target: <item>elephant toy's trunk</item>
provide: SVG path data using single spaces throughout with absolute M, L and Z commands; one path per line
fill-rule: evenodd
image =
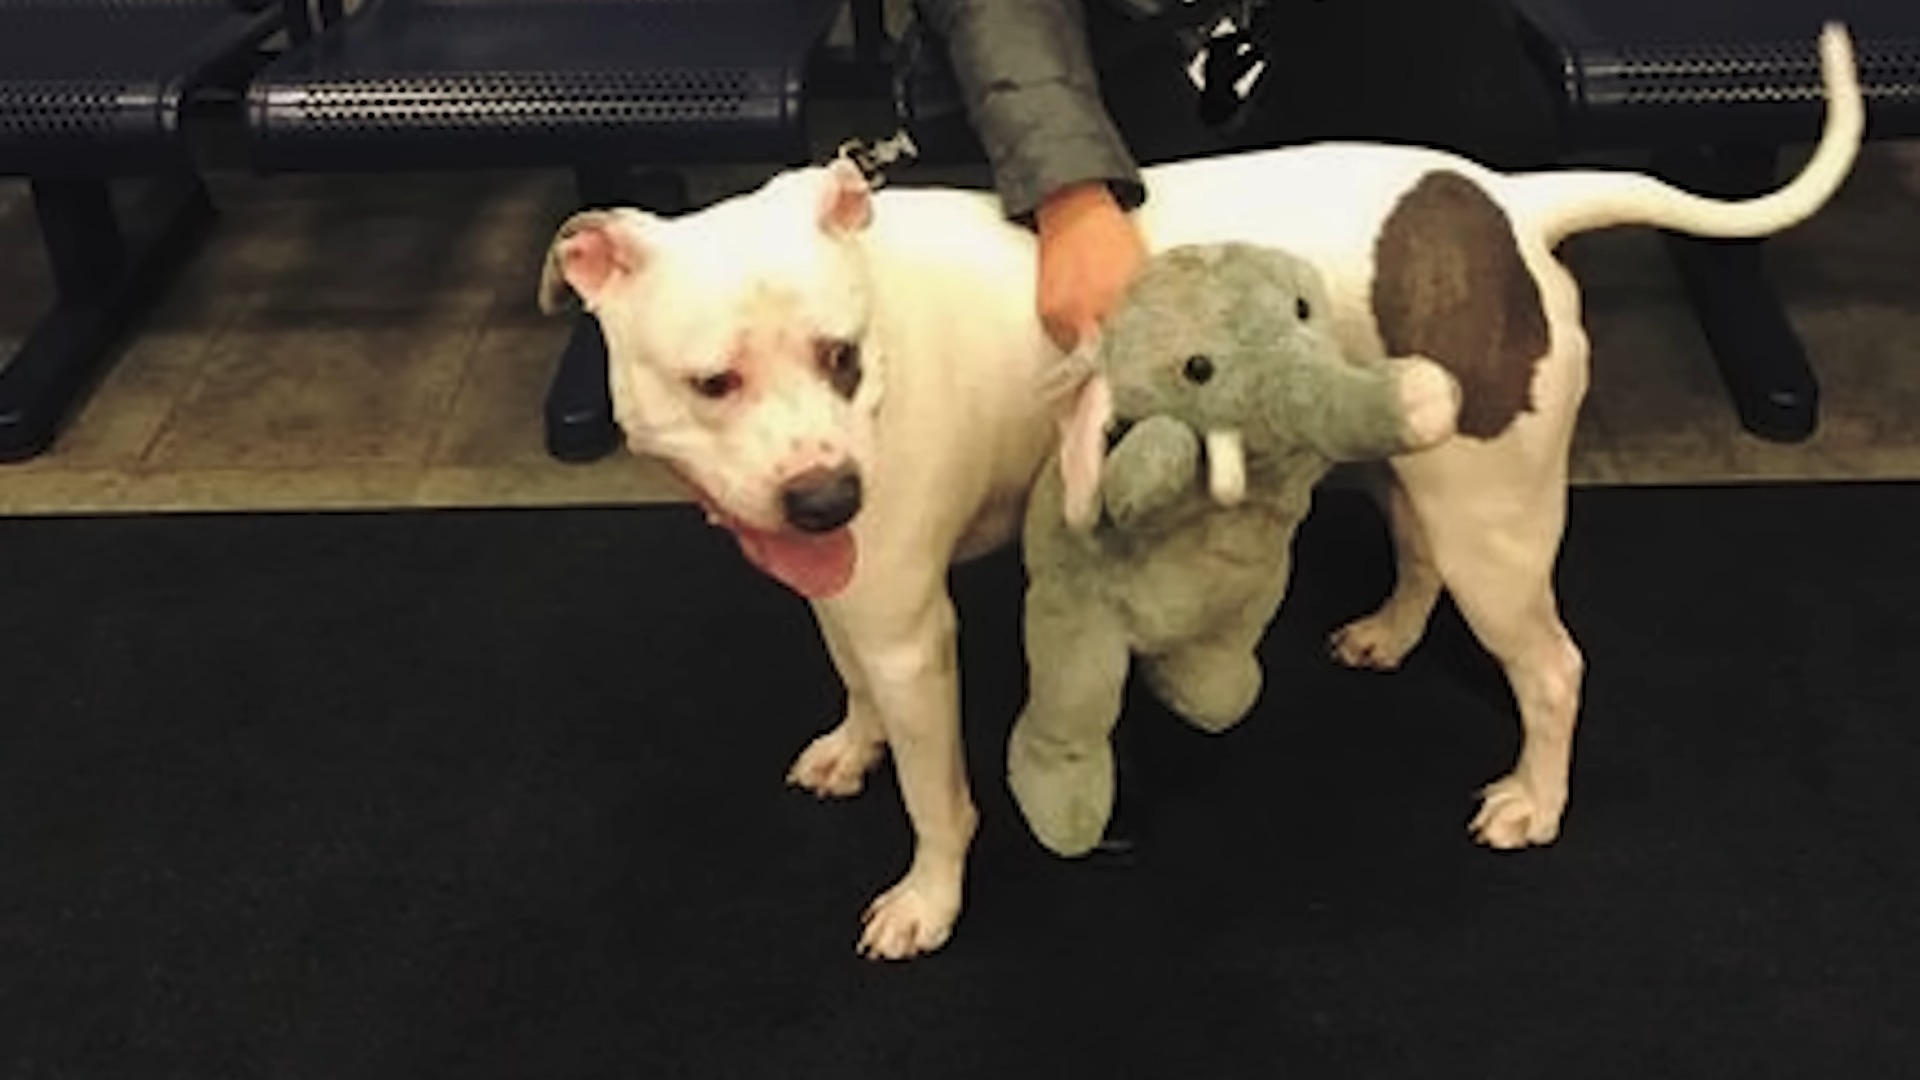
M 1335 463 L 1373 460 L 1428 448 L 1452 436 L 1460 402 L 1458 382 L 1440 366 L 1424 359 L 1399 359 L 1364 366 L 1337 364 L 1300 365 L 1287 373 L 1288 384 L 1262 418 L 1279 441 L 1286 441 L 1285 432 Z

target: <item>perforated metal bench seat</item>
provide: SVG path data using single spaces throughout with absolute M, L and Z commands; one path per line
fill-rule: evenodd
M 56 289 L 56 301 L 12 357 L 0 359 L 0 463 L 34 457 L 50 447 L 73 409 L 112 359 L 114 346 L 207 231 L 214 210 L 196 174 L 182 128 L 181 113 L 194 89 L 254 63 L 258 46 L 283 20 L 273 0 L 0 0 L 0 175 L 27 176 Z M 131 216 L 144 228 L 123 232 L 109 181 L 137 175 L 156 181 Z
M 1920 0 L 1513 0 L 1527 45 L 1558 94 L 1565 150 L 1648 150 L 1653 171 L 1692 189 L 1730 196 L 1752 195 L 1776 185 L 1781 146 L 1813 141 L 1820 129 L 1824 100 L 1816 40 L 1822 23 L 1836 18 L 1849 24 L 1867 110 L 1867 136 L 1878 139 L 1920 134 Z M 1710 240 L 1668 234 L 1666 247 L 1741 423 L 1750 433 L 1783 443 L 1805 440 L 1818 428 L 1819 386 L 1804 349 L 1764 271 L 1762 240 Z
M 231 55 L 264 39 L 279 24 L 276 10 L 250 11 L 231 0 L 0 0 L 0 174 L 103 173 L 154 169 L 177 156 L 180 107 L 184 96 Z
M 1824 19 L 1844 19 L 1854 40 L 1872 138 L 1920 134 L 1920 0 L 1515 0 L 1536 51 L 1558 85 L 1571 138 L 1584 147 L 1643 146 L 1656 142 L 1806 139 L 1817 130 L 1823 97 L 1815 37 Z
M 254 161 L 266 170 L 324 170 L 565 164 L 598 160 L 718 163 L 804 154 L 805 67 L 841 5 L 833 0 L 369 0 L 360 11 L 269 65 L 251 85 L 249 105 Z

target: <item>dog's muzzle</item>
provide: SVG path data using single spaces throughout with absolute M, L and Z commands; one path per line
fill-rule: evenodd
M 785 484 L 781 494 L 783 511 L 789 524 L 802 531 L 812 533 L 827 533 L 844 526 L 859 512 L 862 500 L 862 486 L 859 471 L 849 465 L 834 469 L 820 468 L 807 470 Z

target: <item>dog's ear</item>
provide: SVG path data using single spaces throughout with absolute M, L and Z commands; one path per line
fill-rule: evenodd
M 822 181 L 819 205 L 819 219 L 822 228 L 830 232 L 851 232 L 865 228 L 871 220 L 872 210 L 871 202 L 872 190 L 870 183 L 857 165 L 843 157 L 837 157 L 822 169 Z
M 567 308 L 569 291 L 591 310 L 610 285 L 639 271 L 645 260 L 643 232 L 648 216 L 632 209 L 588 210 L 570 216 L 558 229 L 550 245 L 541 278 L 538 297 L 541 310 L 551 315 Z
M 1067 370 L 1072 394 L 1058 420 L 1060 442 L 1059 456 L 1063 487 L 1064 518 L 1069 526 L 1083 530 L 1094 526 L 1099 514 L 1099 485 L 1105 458 L 1106 433 L 1113 416 L 1111 387 L 1092 359 L 1099 346 L 1097 335 L 1090 337 L 1060 362 Z

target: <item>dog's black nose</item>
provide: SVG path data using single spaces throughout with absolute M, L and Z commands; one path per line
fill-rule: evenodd
M 829 532 L 844 525 L 854 517 L 861 507 L 862 489 L 860 475 L 853 466 L 845 466 L 837 469 L 817 468 L 806 471 L 787 483 L 782 493 L 783 510 L 789 523 L 803 531 L 815 533 Z

